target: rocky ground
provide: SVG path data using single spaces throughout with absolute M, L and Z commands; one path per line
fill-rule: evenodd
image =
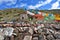
M 0 32 L 0 40 L 60 40 L 60 24 L 41 24 L 41 25 L 37 25 L 36 27 L 32 25 L 31 27 L 14 27 L 13 29 L 15 30 L 12 30 L 12 27 L 10 28 L 8 27 L 8 29 L 5 28 L 2 28 L 0 29 L 1 32 Z M 7 30 L 8 30 L 8 33 Z M 4 30 L 2 31 L 2 30 Z M 11 31 L 9 32 L 9 31 Z M 42 25 L 42 26 L 41 26 Z M 11 33 L 12 33 L 12 34 Z M 3 35 L 4 34 L 4 35 Z M 11 35 L 10 35 L 11 34 Z

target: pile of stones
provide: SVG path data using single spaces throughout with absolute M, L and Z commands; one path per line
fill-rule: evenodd
M 45 24 L 45 27 L 38 30 L 38 33 L 42 33 L 40 34 L 39 35 L 39 40 L 60 40 L 60 24 Z M 41 30 L 42 30 L 42 31 L 41 32 Z
M 38 24 L 37 26 L 31 25 L 31 27 L 12 27 L 0 28 L 0 40 L 60 40 L 60 24 Z M 41 25 L 42 25 L 42 26 L 41 27 Z

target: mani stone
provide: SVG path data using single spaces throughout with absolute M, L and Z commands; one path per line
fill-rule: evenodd
M 32 36 L 26 35 L 23 40 L 32 40 Z

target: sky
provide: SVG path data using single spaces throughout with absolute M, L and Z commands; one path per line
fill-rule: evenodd
M 0 0 L 0 10 L 8 8 L 21 8 L 32 9 L 45 10 L 58 9 L 60 9 L 60 0 Z

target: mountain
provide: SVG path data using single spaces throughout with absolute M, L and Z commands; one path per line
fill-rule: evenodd
M 10 9 L 0 10 L 0 22 L 3 21 L 14 21 L 12 20 L 18 21 L 21 13 L 25 13 L 27 11 L 23 9 L 11 8 L 13 9 Z M 53 14 L 57 13 L 60 14 L 60 9 L 54 9 L 52 10 L 39 10 L 37 11 L 48 13 L 55 13 Z M 31 10 L 35 12 L 37 10 L 33 10 L 33 9 Z
M 51 10 L 39 10 L 42 12 L 54 13 L 56 13 L 60 14 L 60 9 L 53 9 Z

